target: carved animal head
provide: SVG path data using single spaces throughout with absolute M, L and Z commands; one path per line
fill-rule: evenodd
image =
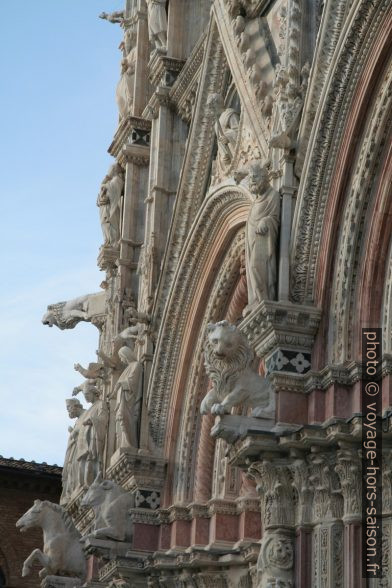
M 213 383 L 216 393 L 223 398 L 224 398 L 229 380 L 238 377 L 238 373 L 250 366 L 254 358 L 254 354 L 245 337 L 237 328 L 226 321 L 222 321 L 215 324 L 209 324 L 207 328 L 207 339 L 204 351 L 205 363 L 206 372 Z
M 52 327 L 54 326 L 52 325 L 56 325 L 56 318 L 53 312 L 51 311 L 47 311 L 44 315 L 42 319 L 42 323 L 47 326 Z
M 29 528 L 40 526 L 42 511 L 44 503 L 39 500 L 35 500 L 33 506 L 21 517 L 20 517 L 16 523 L 16 527 L 22 532 L 24 532 Z
M 81 507 L 93 508 L 102 505 L 106 501 L 112 501 L 120 495 L 127 493 L 120 486 L 113 481 L 109 480 L 103 480 L 101 473 L 98 474 L 94 481 L 89 488 L 81 503 Z
M 245 349 L 251 351 L 244 336 L 235 326 L 225 321 L 221 321 L 214 324 L 210 323 L 207 327 L 209 354 L 212 359 L 214 358 L 220 361 L 230 362 L 240 354 L 242 354 Z

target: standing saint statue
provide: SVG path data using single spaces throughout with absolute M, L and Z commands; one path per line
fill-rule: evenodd
M 250 166 L 248 178 L 248 187 L 254 198 L 248 217 L 246 227 L 246 270 L 248 293 L 248 305 L 245 310 L 246 314 L 250 312 L 263 300 L 274 300 L 276 288 L 276 268 L 277 264 L 276 255 L 278 232 L 280 221 L 280 194 L 269 184 L 268 170 L 258 162 L 253 162 Z
M 138 429 L 141 410 L 142 388 L 141 384 L 142 370 L 142 365 L 138 360 L 133 348 L 129 344 L 119 348 L 118 355 L 122 363 L 125 367 L 118 380 L 114 390 L 116 397 L 115 419 L 116 423 L 116 448 L 131 447 L 136 448 L 138 445 Z
M 109 169 L 101 185 L 97 200 L 97 205 L 100 210 L 100 218 L 104 240 L 104 244 L 112 247 L 117 245 L 120 237 L 120 218 L 121 214 L 120 207 L 121 197 L 124 186 L 124 176 L 122 168 L 119 164 L 114 164 Z
M 74 426 L 68 428 L 69 436 L 62 474 L 62 486 L 63 488 L 60 503 L 67 502 L 77 484 L 77 468 L 75 455 L 78 435 L 81 424 L 80 418 L 83 414 L 84 410 L 82 405 L 77 398 L 71 398 L 66 400 L 66 406 L 68 413 L 70 419 L 77 419 Z
M 75 455 L 77 464 L 78 480 L 78 485 L 82 487 L 88 486 L 92 483 L 99 471 L 103 471 L 103 457 L 106 432 L 108 421 L 108 412 L 105 401 L 100 400 L 100 393 L 96 386 L 95 380 L 86 380 L 82 385 L 75 388 L 73 392 L 73 396 L 82 391 L 85 400 L 92 405 L 85 411 L 81 417 L 81 424 L 76 443 L 76 450 Z
M 148 18 L 149 39 L 157 50 L 166 50 L 167 44 L 167 25 L 166 4 L 166 0 L 147 0 Z
M 136 32 L 134 28 L 128 28 L 124 34 L 124 39 L 120 45 L 123 53 L 123 58 L 121 62 L 121 75 L 116 90 L 116 100 L 119 111 L 120 121 L 126 116 L 132 113 L 133 98 L 134 90 L 134 78 L 136 63 Z

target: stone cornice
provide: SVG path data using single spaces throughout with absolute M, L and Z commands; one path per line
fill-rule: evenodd
M 308 453 L 312 448 L 327 449 L 335 449 L 351 447 L 355 449 L 360 447 L 362 431 L 362 415 L 355 415 L 349 419 L 332 418 L 319 425 L 314 424 L 301 426 L 295 430 L 284 429 L 280 430 L 278 425 L 275 431 L 255 431 L 249 430 L 248 434 L 237 440 L 228 450 L 228 457 L 231 465 L 246 468 L 251 462 L 261 459 L 264 455 L 277 461 L 282 460 L 289 460 L 293 451 L 295 456 L 298 451 Z M 385 449 L 392 447 L 392 410 L 383 416 L 383 440 Z
M 131 490 L 135 490 L 140 487 L 147 488 L 154 490 L 161 490 L 165 474 L 166 460 L 146 453 L 141 453 L 137 450 L 127 449 L 120 449 L 111 457 L 111 464 L 107 472 L 107 477 L 114 480 L 125 488 Z
M 167 55 L 156 54 L 151 61 L 149 65 L 150 73 L 150 80 L 153 87 L 156 87 L 161 85 L 170 87 L 173 85 L 176 78 L 186 62 L 183 60 L 165 56 Z
M 133 523 L 136 523 L 152 525 L 160 525 L 161 523 L 159 515 L 159 512 L 141 508 L 131 508 L 129 511 L 130 516 Z
M 298 349 L 311 350 L 321 317 L 321 311 L 313 306 L 297 305 L 285 302 L 269 301 L 261 301 L 260 306 L 243 320 L 239 327 L 242 332 L 247 336 L 249 343 L 255 350 L 258 356 L 263 357 L 276 346 L 281 346 Z
M 208 504 L 209 508 L 209 512 L 210 516 L 217 514 L 235 515 L 239 513 L 237 513 L 237 505 L 234 501 L 221 499 L 211 499 Z
M 101 582 L 108 582 L 116 576 L 120 575 L 126 578 L 131 572 L 141 572 L 145 569 L 147 561 L 147 556 L 141 552 L 136 553 L 134 552 L 128 552 L 126 557 L 117 557 L 100 568 L 99 573 L 99 578 Z
M 122 120 L 118 127 L 108 151 L 112 156 L 118 159 L 121 164 L 120 158 L 122 157 L 122 153 L 124 146 L 128 143 L 133 143 L 132 138 L 132 133 L 135 129 L 139 129 L 147 133 L 151 132 L 151 121 L 145 118 L 133 116 L 129 115 Z

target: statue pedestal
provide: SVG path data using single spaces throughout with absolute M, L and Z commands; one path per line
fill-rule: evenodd
M 211 430 L 211 436 L 222 438 L 229 444 L 233 444 L 239 439 L 243 438 L 252 433 L 269 433 L 275 425 L 274 419 L 269 419 L 237 415 L 225 415 L 221 416 L 216 416 L 215 423 Z
M 86 537 L 83 541 L 83 548 L 86 555 L 93 555 L 106 560 L 111 560 L 117 557 L 125 557 L 126 553 L 131 549 L 131 544 L 123 541 L 116 541 L 108 539 L 100 539 L 93 537 Z
M 41 588 L 78 588 L 82 586 L 82 581 L 78 578 L 67 577 L 59 576 L 47 575 L 41 583 Z

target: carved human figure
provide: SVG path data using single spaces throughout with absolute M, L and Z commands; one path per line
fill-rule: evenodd
M 95 381 L 88 380 L 82 385 L 73 390 L 74 395 L 82 391 L 87 402 L 92 404 L 86 411 L 77 398 L 66 399 L 66 405 L 70 418 L 77 418 L 75 425 L 69 428 L 69 437 L 62 475 L 63 487 L 61 503 L 67 502 L 75 490 L 80 487 L 88 486 L 102 467 L 102 460 L 108 416 L 106 405 L 103 401 L 99 400 L 99 392 L 95 385 Z
M 102 462 L 108 417 L 108 412 L 105 401 L 99 399 L 100 393 L 96 386 L 95 380 L 86 380 L 82 385 L 75 388 L 72 395 L 77 395 L 81 390 L 86 401 L 92 405 L 85 411 L 81 417 L 81 425 L 77 439 L 76 456 L 79 485 L 83 487 L 91 484 L 98 472 L 102 470 Z
M 130 447 L 138 447 L 138 431 L 141 403 L 141 387 L 142 365 L 138 360 L 133 348 L 128 345 L 119 348 L 118 355 L 122 363 L 125 367 L 118 380 L 114 390 L 116 397 L 115 419 L 116 425 L 116 444 L 117 448 Z
M 248 292 L 248 304 L 245 313 L 250 312 L 264 299 L 275 300 L 276 278 L 276 253 L 278 233 L 280 221 L 280 194 L 269 184 L 268 170 L 258 162 L 253 162 L 250 167 L 248 178 L 248 187 L 254 198 L 248 217 L 246 227 L 246 268 Z
M 66 502 L 71 495 L 73 491 L 77 486 L 77 475 L 76 452 L 77 440 L 81 424 L 80 418 L 84 412 L 83 406 L 78 399 L 74 398 L 66 399 L 66 406 L 68 413 L 70 419 L 77 419 L 74 426 L 68 428 L 69 436 L 62 474 L 62 493 L 60 501 L 62 503 Z
M 120 235 L 120 207 L 121 197 L 124 186 L 124 176 L 122 168 L 119 164 L 113 164 L 110 168 L 101 185 L 97 200 L 97 205 L 100 210 L 100 218 L 104 239 L 104 245 L 117 246 Z
M 218 159 L 222 167 L 227 166 L 232 161 L 238 134 L 240 116 L 238 112 L 232 108 L 225 108 L 222 96 L 218 93 L 214 93 L 209 96 L 207 104 L 216 118 L 215 129 L 218 145 Z
M 147 0 L 148 17 L 149 39 L 156 49 L 161 50 L 165 50 L 167 45 L 167 25 L 166 4 L 166 0 Z
M 133 86 L 136 60 L 136 46 L 135 48 L 136 35 L 133 29 L 127 29 L 124 35 L 124 39 L 120 46 L 123 51 L 123 58 L 121 62 L 121 74 L 116 91 L 116 99 L 119 111 L 120 121 L 132 111 L 133 97 L 134 88 Z

